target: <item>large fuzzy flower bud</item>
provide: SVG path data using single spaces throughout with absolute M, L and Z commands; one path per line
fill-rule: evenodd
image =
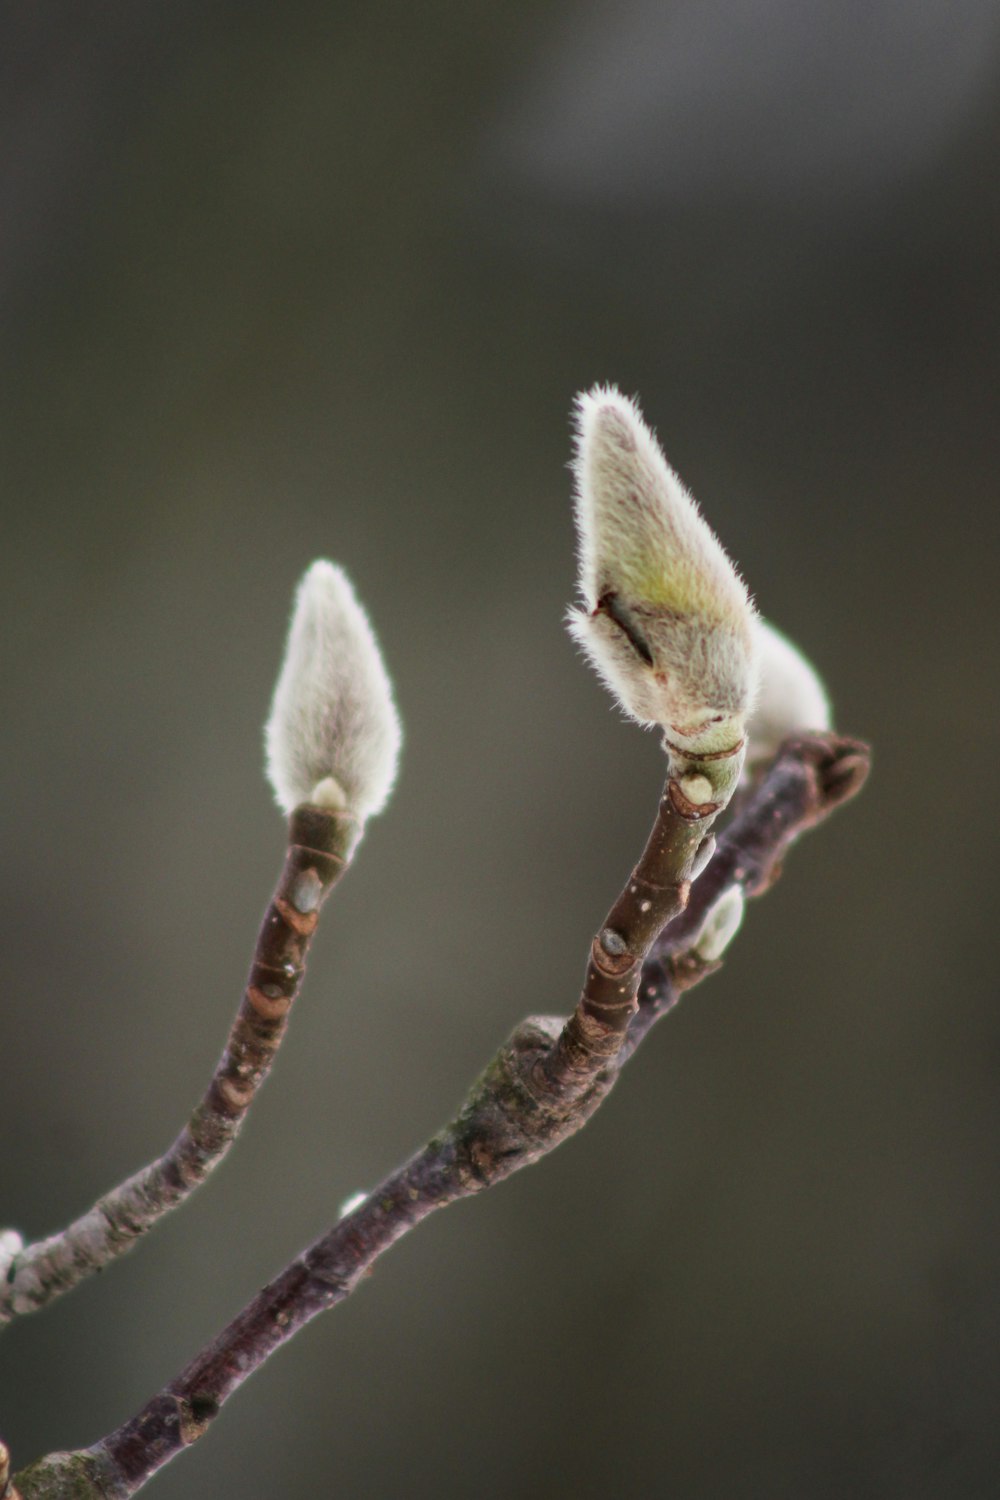
M 267 771 L 278 802 L 286 813 L 299 804 L 309 802 L 349 812 L 362 823 L 385 805 L 395 778 L 401 739 L 401 730 L 390 683 L 374 633 L 344 571 L 326 560 L 313 562 L 298 587 L 284 660 L 266 729 Z
M 630 715 L 641 722 L 662 724 L 668 741 L 687 754 L 702 755 L 728 751 L 741 742 L 756 683 L 754 611 L 744 584 L 696 505 L 666 461 L 636 404 L 612 388 L 597 387 L 577 399 L 578 436 L 574 463 L 581 588 L 586 610 L 572 613 L 569 628 L 604 681 Z

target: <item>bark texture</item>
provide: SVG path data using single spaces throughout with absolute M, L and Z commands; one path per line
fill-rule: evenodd
M 758 786 L 748 792 L 703 875 L 690 885 L 717 804 L 691 805 L 677 775 L 671 775 L 645 852 L 595 939 L 581 999 L 570 1020 L 533 1016 L 520 1025 L 474 1086 L 455 1120 L 253 1298 L 236 1319 L 136 1415 L 89 1450 L 48 1456 L 16 1476 L 18 1500 L 121 1500 L 137 1492 L 160 1467 L 203 1435 L 227 1399 L 270 1354 L 317 1314 L 345 1299 L 382 1253 L 437 1208 L 487 1188 L 542 1157 L 584 1124 L 615 1083 L 626 1060 L 679 995 L 720 966 L 698 958 L 698 936 L 715 903 L 736 884 L 752 897 L 773 885 L 790 844 L 860 789 L 868 770 L 866 746 L 830 734 L 788 741 Z
M 129 1250 L 162 1216 L 183 1202 L 218 1164 L 230 1148 L 271 1065 L 286 1030 L 290 1009 L 301 985 L 307 952 L 317 925 L 320 905 L 343 872 L 357 829 L 351 817 L 304 805 L 292 814 L 285 865 L 260 929 L 247 986 L 226 1045 L 203 1098 L 168 1151 L 106 1194 L 92 1208 L 58 1234 L 20 1248 L 9 1256 L 0 1290 L 0 1327 L 17 1316 L 41 1308 Z

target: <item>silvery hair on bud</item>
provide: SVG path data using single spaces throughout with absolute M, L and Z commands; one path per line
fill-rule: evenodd
M 297 591 L 285 655 L 265 732 L 268 775 L 280 806 L 287 813 L 299 804 L 311 801 L 345 809 L 362 822 L 385 805 L 395 778 L 401 739 L 401 730 L 390 683 L 374 633 L 345 573 L 329 561 L 318 560 L 306 571 Z
M 755 623 L 760 677 L 758 697 L 748 722 L 747 765 L 772 759 L 785 738 L 799 732 L 824 731 L 831 727 L 830 705 L 820 675 L 790 639 L 759 617 Z
M 668 733 L 703 751 L 738 741 L 755 691 L 754 610 L 742 580 L 693 500 L 669 465 L 634 401 L 610 387 L 597 387 L 577 398 L 577 437 L 574 464 L 581 589 L 586 609 L 570 616 L 570 630 L 604 681 L 629 714 L 641 722 L 663 724 Z

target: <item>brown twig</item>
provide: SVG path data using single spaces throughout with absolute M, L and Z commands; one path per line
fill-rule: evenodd
M 487 1188 L 536 1160 L 581 1127 L 613 1085 L 623 1064 L 679 993 L 719 965 L 700 963 L 696 951 L 701 927 L 716 901 L 735 883 L 758 895 L 777 878 L 781 858 L 795 839 L 861 788 L 867 767 L 867 751 L 860 743 L 825 734 L 788 743 L 721 840 L 708 871 L 696 884 L 688 908 L 651 953 L 661 914 L 683 910 L 686 881 L 710 814 L 697 815 L 667 787 L 646 852 L 594 943 L 583 996 L 569 1023 L 538 1016 L 523 1022 L 477 1082 L 456 1119 L 257 1295 L 228 1327 L 137 1415 L 88 1451 L 49 1455 L 16 1477 L 22 1500 L 121 1500 L 137 1492 L 157 1470 L 204 1433 L 226 1400 L 270 1354 L 317 1314 L 346 1298 L 382 1252 L 438 1207 Z M 609 971 L 608 958 L 626 960 L 620 972 Z
M 870 766 L 870 748 L 863 742 L 831 734 L 788 738 L 763 778 L 744 796 L 740 808 L 718 840 L 712 859 L 693 887 L 688 907 L 661 932 L 643 967 L 638 1006 L 619 1060 L 623 1063 L 637 1047 L 652 1024 L 675 1005 L 681 993 L 713 973 L 721 964 L 700 960 L 692 949 L 712 908 L 735 885 L 751 898 L 765 894 L 780 876 L 783 858 L 791 844 L 861 790 Z
M 765 775 L 749 793 L 719 840 L 710 864 L 697 883 L 688 910 L 662 933 L 654 949 L 659 956 L 688 947 L 710 907 L 729 886 L 738 882 L 749 896 L 761 895 L 773 884 L 788 846 L 805 831 L 822 821 L 842 802 L 856 795 L 866 780 L 871 752 L 863 742 L 831 734 L 792 737 L 785 742 Z
M 260 929 L 248 983 L 224 1051 L 203 1098 L 168 1151 L 100 1199 L 87 1213 L 56 1235 L 18 1249 L 10 1256 L 0 1290 L 0 1325 L 47 1304 L 130 1249 L 157 1220 L 186 1199 L 228 1152 L 282 1040 L 290 1008 L 301 984 L 307 951 L 317 924 L 320 905 L 344 869 L 358 828 L 348 816 L 304 805 L 292 814 L 285 866 Z

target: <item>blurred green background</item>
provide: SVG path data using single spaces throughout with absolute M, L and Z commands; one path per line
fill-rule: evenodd
M 875 742 L 876 770 L 863 798 L 793 854 L 783 883 L 750 914 L 727 968 L 658 1029 L 588 1130 L 537 1168 L 432 1220 L 386 1258 L 357 1297 L 309 1329 L 237 1394 L 205 1440 L 152 1482 L 154 1497 L 446 1497 L 984 1497 L 996 1494 L 999 1328 L 995 822 L 1000 12 L 992 1 L 597 0 L 590 4 L 15 3 L 0 20 L 0 377 L 2 384 L 3 1015 L 1 1220 L 35 1236 L 54 1230 L 170 1141 L 207 1079 L 237 1003 L 258 921 L 282 859 L 283 827 L 262 779 L 261 735 L 296 577 L 317 554 L 344 563 L 377 624 L 408 731 L 399 789 L 327 913 L 286 1046 L 235 1153 L 204 1193 L 109 1273 L 5 1334 L 0 1351 L 0 1428 L 17 1461 L 94 1441 L 137 1408 L 283 1264 L 441 1123 L 518 1018 L 573 1006 L 590 936 L 642 845 L 662 780 L 657 741 L 622 722 L 575 655 L 560 620 L 573 591 L 567 419 L 573 391 L 601 379 L 640 395 L 649 419 L 770 616 L 823 667 L 842 729 Z

